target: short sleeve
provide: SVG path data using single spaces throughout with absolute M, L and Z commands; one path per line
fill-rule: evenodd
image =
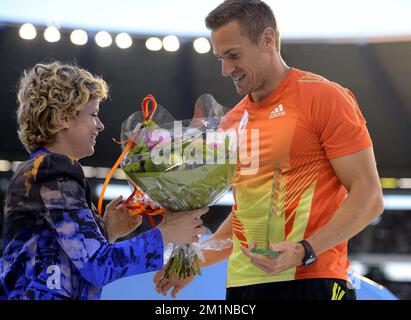
M 335 83 L 329 82 L 320 85 L 313 99 L 312 108 L 312 119 L 315 130 L 319 136 L 321 144 L 326 153 L 327 157 L 331 159 L 347 155 L 371 147 L 372 143 L 369 133 L 366 126 L 366 122 L 362 114 L 354 96 L 349 90 L 342 87 Z

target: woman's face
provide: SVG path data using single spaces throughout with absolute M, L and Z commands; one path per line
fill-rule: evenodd
M 80 159 L 92 155 L 94 152 L 94 147 L 96 143 L 96 139 L 99 133 L 104 130 L 104 126 L 98 117 L 100 100 L 90 100 L 84 108 L 80 111 L 76 117 L 68 119 L 68 124 L 66 129 L 61 132 L 61 138 L 67 146 L 69 155 L 77 159 Z

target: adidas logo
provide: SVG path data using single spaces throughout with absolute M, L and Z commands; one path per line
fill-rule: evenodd
M 272 110 L 269 116 L 269 119 L 271 119 L 283 116 L 285 115 L 285 112 L 282 104 L 278 105 L 273 111 Z
M 331 300 L 342 300 L 346 292 L 339 286 L 337 282 L 334 282 L 332 293 L 332 296 Z

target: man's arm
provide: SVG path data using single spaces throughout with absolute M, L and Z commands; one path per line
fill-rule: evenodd
M 368 148 L 347 156 L 331 159 L 330 162 L 338 178 L 347 189 L 349 193 L 340 208 L 338 208 L 328 223 L 306 239 L 312 246 L 317 255 L 325 251 L 354 236 L 371 223 L 377 216 L 383 212 L 383 197 L 372 148 Z M 272 250 L 281 252 L 278 258 L 271 258 L 261 255 L 251 253 L 249 249 L 241 247 L 242 251 L 246 254 L 257 267 L 270 274 L 274 275 L 285 270 L 301 265 L 304 255 L 304 250 L 301 244 L 296 244 L 289 241 L 284 241 L 279 243 L 270 245 Z
M 203 250 L 204 260 L 201 264 L 202 267 L 206 267 L 215 264 L 224 260 L 228 258 L 232 251 L 232 246 L 221 250 Z M 217 230 L 209 240 L 221 240 L 232 239 L 232 212 L 223 223 Z
M 372 147 L 350 155 L 329 160 L 340 182 L 345 186 L 349 193 L 342 205 L 335 213 L 328 223 L 307 239 L 314 249 L 317 254 L 321 253 L 356 235 L 372 222 L 379 215 L 383 212 L 384 209 L 382 192 Z

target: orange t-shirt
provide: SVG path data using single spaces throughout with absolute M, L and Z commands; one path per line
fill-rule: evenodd
M 240 245 L 249 245 L 255 240 L 262 249 L 267 243 L 266 238 L 273 244 L 285 240 L 296 242 L 307 238 L 322 226 L 326 224 L 345 199 L 347 191 L 337 178 L 328 159 L 340 157 L 371 147 L 372 143 L 362 115 L 355 99 L 351 92 L 337 84 L 315 74 L 295 69 L 291 69 L 272 94 L 257 105 L 247 96 L 227 114 L 223 128 L 232 128 L 248 134 L 240 146 L 240 162 L 233 185 L 235 204 L 233 208 L 233 252 L 229 259 L 227 286 L 231 287 L 271 282 L 308 278 L 332 278 L 347 279 L 347 270 L 349 266 L 347 255 L 347 242 L 342 243 L 318 256 L 318 261 L 310 266 L 293 268 L 273 276 L 267 274 L 253 265 L 240 249 Z

